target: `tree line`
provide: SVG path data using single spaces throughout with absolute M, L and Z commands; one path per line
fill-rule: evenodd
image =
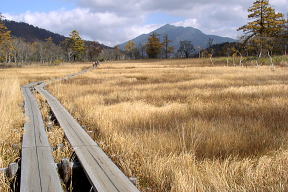
M 179 49 L 175 51 L 175 47 L 171 45 L 172 41 L 169 38 L 168 34 L 163 35 L 162 41 L 161 42 L 160 35 L 156 33 L 152 33 L 145 44 L 142 44 L 136 45 L 135 41 L 129 40 L 125 46 L 125 51 L 126 57 L 130 58 L 130 59 L 159 58 L 169 58 L 173 57 L 188 58 L 192 56 L 196 49 L 195 50 L 194 46 L 191 41 L 186 40 L 182 41 L 180 41 Z
M 25 40 L 20 38 L 12 37 L 11 33 L 8 29 L 4 24 L 2 16 L 0 14 L 0 63 L 4 63 L 9 64 L 15 63 L 16 65 L 21 64 L 37 62 L 38 63 L 55 64 L 59 64 L 63 62 L 88 61 L 94 61 L 100 58 L 103 50 L 103 48 L 99 43 L 90 41 L 85 41 L 81 38 L 79 33 L 75 30 L 70 33 L 69 37 L 62 41 L 56 44 L 51 36 L 43 41 L 38 40 L 33 42 L 29 42 Z
M 48 38 L 43 41 L 28 42 L 20 38 L 11 37 L 11 33 L 7 28 L 2 21 L 3 18 L 0 13 L 0 63 L 23 63 L 36 62 L 54 64 L 65 62 L 105 60 L 135 59 L 154 58 L 169 58 L 173 57 L 179 58 L 202 57 L 210 58 L 211 63 L 214 64 L 212 57 L 221 56 L 232 57 L 234 62 L 234 58 L 240 57 L 240 64 L 243 57 L 254 57 L 258 66 L 261 57 L 269 57 L 272 65 L 273 65 L 272 55 L 287 55 L 288 41 L 288 18 L 285 18 L 284 14 L 276 12 L 274 8 L 270 5 L 269 0 L 256 0 L 248 10 L 249 14 L 248 16 L 249 22 L 245 25 L 239 28 L 238 31 L 243 31 L 243 35 L 238 42 L 232 43 L 214 44 L 214 39 L 209 38 L 205 49 L 195 48 L 191 41 L 184 40 L 180 42 L 177 50 L 172 46 L 172 42 L 167 34 L 162 36 L 153 32 L 149 37 L 146 43 L 135 45 L 137 44 L 130 40 L 122 51 L 118 45 L 113 48 L 104 48 L 98 42 L 85 41 L 81 38 L 79 33 L 75 30 L 70 33 L 69 37 L 57 44 L 53 38 Z

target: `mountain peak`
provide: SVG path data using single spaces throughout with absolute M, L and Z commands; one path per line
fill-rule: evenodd
M 175 26 L 170 24 L 165 24 L 167 25 L 164 25 L 159 28 L 155 30 L 148 34 L 154 33 L 161 34 L 165 34 L 169 32 L 169 31 L 176 30 L 174 29 L 178 27 Z
M 170 24 L 166 24 L 161 27 L 159 28 L 175 28 L 176 26 Z
M 137 45 L 140 44 L 144 44 L 147 42 L 148 38 L 152 33 L 156 33 L 159 34 L 159 38 L 162 40 L 164 35 L 168 35 L 168 38 L 172 41 L 171 45 L 175 47 L 176 51 L 179 47 L 180 41 L 182 41 L 186 40 L 191 41 L 195 48 L 196 47 L 207 48 L 207 46 L 209 38 L 213 38 L 216 45 L 217 44 L 228 42 L 235 42 L 235 40 L 231 38 L 205 34 L 198 29 L 191 27 L 176 26 L 169 24 L 167 24 L 153 31 L 148 34 L 143 34 L 131 40 L 134 41 Z M 121 43 L 120 48 L 124 49 L 125 45 L 128 43 L 126 42 L 122 44 Z

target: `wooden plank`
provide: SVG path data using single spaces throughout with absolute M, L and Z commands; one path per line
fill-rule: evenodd
M 37 84 L 33 83 L 26 86 L 22 87 L 24 98 L 25 104 L 25 108 L 26 122 L 24 126 L 24 132 L 22 146 L 21 171 L 20 191 L 23 192 L 59 192 L 63 191 L 60 179 L 58 175 L 55 163 L 53 159 L 51 148 L 50 144 L 49 144 L 47 135 L 45 131 L 44 122 L 43 122 L 41 113 L 36 99 L 30 90 L 32 86 Z
M 122 172 L 103 151 L 92 139 L 80 125 L 72 116 L 61 104 L 56 98 L 43 88 L 45 84 L 40 85 L 35 87 L 37 91 L 43 95 L 47 100 L 60 125 L 64 130 L 65 134 L 73 148 L 91 183 L 95 190 L 103 192 L 139 192 L 139 191 Z

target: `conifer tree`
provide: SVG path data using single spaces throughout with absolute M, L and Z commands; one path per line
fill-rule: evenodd
M 162 46 L 162 42 L 161 44 L 159 37 L 158 39 L 158 34 L 154 33 L 152 33 L 148 39 L 148 41 L 146 45 L 146 52 L 150 59 L 151 58 L 157 58 L 161 52 Z
M 5 58 L 5 61 L 9 63 L 11 60 L 12 53 L 13 51 L 13 47 L 11 35 L 11 31 L 9 31 L 2 21 L 3 17 L 0 13 L 0 52 L 1 50 L 0 54 Z
M 10 33 L 11 33 L 7 28 L 2 21 L 3 17 L 0 13 L 0 45 L 4 42 L 9 39 L 11 39 L 11 37 Z
M 239 28 L 238 30 L 242 30 L 245 34 L 246 35 L 246 39 L 249 39 L 255 36 L 258 36 L 263 38 L 266 37 L 274 37 L 278 35 L 283 29 L 283 25 L 285 22 L 285 20 L 282 13 L 276 13 L 269 3 L 269 0 L 256 0 L 253 4 L 247 11 L 251 13 L 248 16 L 249 19 L 253 19 L 249 23 Z
M 251 21 L 246 24 L 238 29 L 243 31 L 245 35 L 242 38 L 244 39 L 244 43 L 250 41 L 250 45 L 253 45 L 257 50 L 258 58 L 262 57 L 262 52 L 267 51 L 267 55 L 269 56 L 273 67 L 273 63 L 271 55 L 273 49 L 275 45 L 275 39 L 279 38 L 283 32 L 284 28 L 285 20 L 282 13 L 277 13 L 274 8 L 273 9 L 269 3 L 269 0 L 256 0 L 253 4 L 248 10 L 249 14 L 248 17 Z M 258 66 L 258 59 L 257 64 Z
M 81 59 L 83 56 L 85 52 L 85 44 L 83 40 L 81 38 L 79 34 L 80 33 L 75 30 L 73 30 L 70 34 L 72 50 L 73 52 L 73 59 L 74 61 L 78 60 L 82 60 Z
M 136 47 L 136 43 L 135 45 L 134 41 L 130 40 L 130 42 L 129 40 L 125 47 L 125 50 L 128 54 L 131 59 L 133 56 L 133 52 L 134 54 Z

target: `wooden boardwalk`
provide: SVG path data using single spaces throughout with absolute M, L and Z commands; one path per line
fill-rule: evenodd
M 22 87 L 24 98 L 25 104 L 25 108 L 26 122 L 24 126 L 24 131 L 22 147 L 21 170 L 20 192 L 58 192 L 63 191 L 61 185 L 60 179 L 57 172 L 55 163 L 53 158 L 51 149 L 45 129 L 41 113 L 35 97 L 32 95 L 31 89 L 37 83 L 33 83 Z
M 35 87 L 37 91 L 43 95 L 47 100 L 50 106 L 60 125 L 64 130 L 66 136 L 72 146 L 92 185 L 95 190 L 101 192 L 140 192 L 121 171 L 103 151 L 91 138 L 86 132 L 72 116 L 61 104 L 54 96 L 44 89 L 45 83 Z
M 63 191 L 60 180 L 52 154 L 51 147 L 49 143 L 41 113 L 36 99 L 31 90 L 35 89 L 44 96 L 47 100 L 60 125 L 64 130 L 66 136 L 73 148 L 91 184 L 94 190 L 100 192 L 140 192 L 121 171 L 103 151 L 91 138 L 79 124 L 54 96 L 44 89 L 44 86 L 52 82 L 69 79 L 82 74 L 92 69 L 91 67 L 74 74 L 71 74 L 63 78 L 57 78 L 44 82 L 35 82 L 22 87 L 25 104 L 25 108 L 26 122 L 24 127 L 24 131 L 22 147 L 21 172 L 20 192 L 58 192 Z

